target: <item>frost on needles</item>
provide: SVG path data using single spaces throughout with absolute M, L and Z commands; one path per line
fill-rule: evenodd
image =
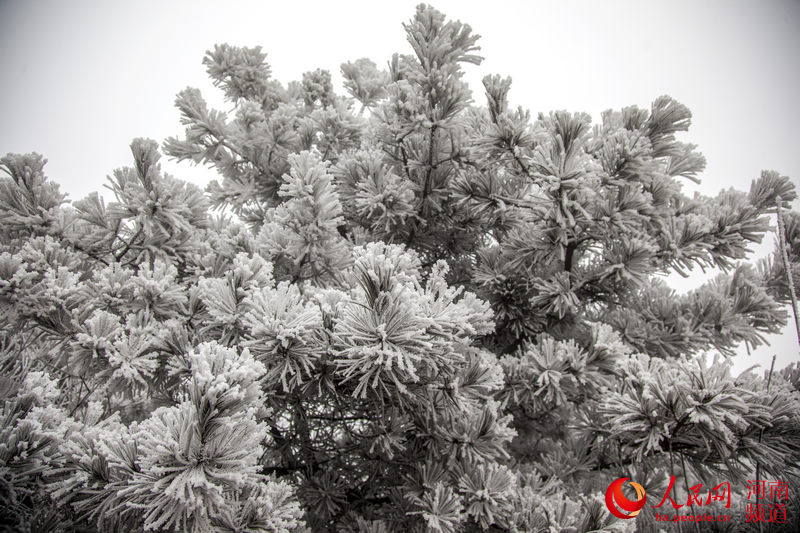
M 682 181 L 700 179 L 705 158 L 676 136 L 690 127 L 688 108 L 664 95 L 650 107 L 607 111 L 595 125 L 586 114 L 561 112 L 537 115 L 509 107 L 510 78 L 485 77 L 486 106 L 475 105 L 462 75 L 465 64 L 480 65 L 476 34 L 432 8 L 421 5 L 406 27 L 411 54 L 392 56 L 385 71 L 366 58 L 342 65 L 347 97 L 335 94 L 329 73 L 318 69 L 287 85 L 273 79 L 261 49 L 218 45 L 203 59 L 209 75 L 233 108 L 228 113 L 210 109 L 197 89 L 185 89 L 176 99 L 186 134 L 163 143 L 166 155 L 214 167 L 221 177 L 204 191 L 161 172 L 156 142 L 138 139 L 132 143 L 133 166 L 113 171 L 108 202 L 96 194 L 70 204 L 44 173 L 44 158 L 34 154 L 3 157 L 0 187 L 0 521 L 7 530 L 254 532 L 349 531 L 630 531 L 635 525 L 607 514 L 601 497 L 611 480 L 627 475 L 658 494 L 674 474 L 682 485 L 724 480 L 741 483 L 759 471 L 796 486 L 800 479 L 800 369 L 795 365 L 766 379 L 751 372 L 733 377 L 726 359 L 741 343 L 752 349 L 785 325 L 790 292 L 779 256 L 748 264 L 749 246 L 764 239 L 780 198 L 791 270 L 800 279 L 800 215 L 790 209 L 797 192 L 789 179 L 769 170 L 746 192 L 727 190 L 714 197 L 683 195 Z M 678 295 L 657 275 L 716 268 L 722 273 L 693 292 Z M 653 532 L 658 526 L 643 512 L 635 527 Z M 789 516 L 800 518 L 795 500 Z

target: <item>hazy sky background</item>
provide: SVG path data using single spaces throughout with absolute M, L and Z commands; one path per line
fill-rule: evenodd
M 339 64 L 365 56 L 384 66 L 393 52 L 411 53 L 401 23 L 410 19 L 418 2 L 330 2 L 48 1 L 0 0 L 0 153 L 39 151 L 49 160 L 46 171 L 74 201 L 101 188 L 112 170 L 132 163 L 128 146 L 135 136 L 159 140 L 183 133 L 173 97 L 186 86 L 198 87 L 212 106 L 229 109 L 208 80 L 201 62 L 204 52 L 216 43 L 263 47 L 275 78 L 285 84 L 316 68 L 330 69 L 342 94 Z M 686 182 L 685 191 L 713 195 L 730 186 L 746 191 L 762 169 L 774 169 L 800 183 L 800 57 L 800 0 L 746 1 L 601 1 L 518 2 L 504 1 L 458 2 L 449 0 L 431 3 L 452 18 L 470 24 L 481 37 L 483 65 L 466 67 L 476 102 L 484 104 L 481 77 L 496 73 L 513 77 L 510 101 L 535 113 L 561 109 L 587 112 L 597 121 L 603 110 L 633 105 L 647 108 L 656 97 L 667 93 L 693 110 L 693 127 L 680 139 L 697 144 L 709 161 L 700 186 Z M 741 370 L 756 362 L 768 367 L 772 354 L 778 354 L 777 368 L 798 360 L 796 336 L 791 326 L 751 356 L 737 356 L 735 368 Z M 175 176 L 203 185 L 215 175 L 205 169 L 163 160 L 163 167 Z M 687 290 L 705 279 L 700 273 L 687 281 L 671 277 L 677 289 Z M 771 251 L 774 238 L 768 235 L 758 253 Z

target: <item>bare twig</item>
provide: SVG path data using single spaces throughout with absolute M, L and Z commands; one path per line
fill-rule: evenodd
M 791 269 L 791 265 L 786 247 L 785 231 L 781 207 L 782 200 L 779 195 L 776 200 L 778 229 L 779 245 L 789 288 L 791 299 L 792 308 L 795 320 L 795 324 L 798 341 L 798 345 L 800 345 L 800 317 L 798 317 L 798 306 L 793 278 Z

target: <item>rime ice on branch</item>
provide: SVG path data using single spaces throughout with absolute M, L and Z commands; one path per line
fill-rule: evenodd
M 133 167 L 115 170 L 108 185 L 115 199 L 107 203 L 95 194 L 69 205 L 45 175 L 40 155 L 4 157 L 0 185 L 0 436 L 0 523 L 53 529 L 128 531 L 630 531 L 604 511 L 602 495 L 610 481 L 625 475 L 658 492 L 673 475 L 743 481 L 756 465 L 790 483 L 800 482 L 800 369 L 787 369 L 767 382 L 751 373 L 734 378 L 723 358 L 739 345 L 757 346 L 784 325 L 789 292 L 784 263 L 774 258 L 747 265 L 748 246 L 762 240 L 781 197 L 790 268 L 800 280 L 800 215 L 790 209 L 797 192 L 788 177 L 765 171 L 748 193 L 728 190 L 713 198 L 682 194 L 682 180 L 699 180 L 705 161 L 693 146 L 677 139 L 691 124 L 690 110 L 666 95 L 648 108 L 607 111 L 595 125 L 587 115 L 560 111 L 537 116 L 509 106 L 510 78 L 485 77 L 487 108 L 474 105 L 462 72 L 481 63 L 472 28 L 422 5 L 405 26 L 412 54 L 392 56 L 385 71 L 366 58 L 341 65 L 348 97 L 335 94 L 329 72 L 317 70 L 286 86 L 273 79 L 261 49 L 218 45 L 203 59 L 209 75 L 233 107 L 230 114 L 210 109 L 196 89 L 187 88 L 176 98 L 186 135 L 165 142 L 168 156 L 213 166 L 221 176 L 205 192 L 160 172 L 156 142 L 133 141 Z M 655 276 L 717 267 L 723 273 L 693 292 L 679 296 Z M 651 526 L 644 512 L 635 522 L 642 531 Z M 214 215 L 209 208 L 226 208 L 231 216 Z

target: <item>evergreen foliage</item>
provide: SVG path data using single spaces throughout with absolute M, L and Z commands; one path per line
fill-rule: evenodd
M 0 522 L 6 530 L 254 532 L 347 531 L 628 531 L 652 527 L 645 513 L 635 521 L 617 521 L 606 512 L 602 495 L 611 480 L 627 475 L 660 494 L 673 474 L 681 484 L 725 480 L 742 484 L 756 469 L 795 484 L 800 480 L 800 365 L 764 378 L 750 372 L 734 377 L 726 360 L 741 343 L 752 349 L 783 327 L 791 294 L 779 256 L 747 264 L 748 247 L 767 235 L 780 198 L 792 270 L 800 280 L 800 215 L 790 209 L 797 192 L 788 177 L 765 171 L 747 193 L 728 189 L 713 198 L 681 193 L 682 179 L 698 180 L 706 160 L 675 135 L 690 128 L 690 110 L 670 97 L 657 97 L 649 110 L 632 107 L 604 113 L 597 125 L 585 114 L 560 111 L 537 116 L 509 106 L 510 78 L 485 77 L 487 107 L 474 106 L 461 69 L 482 62 L 472 29 L 422 4 L 405 27 L 413 55 L 394 55 L 384 72 L 366 58 L 341 65 L 348 97 L 335 94 L 329 73 L 318 69 L 285 86 L 273 79 L 261 49 L 217 45 L 202 62 L 233 108 L 230 113 L 209 109 L 197 89 L 186 89 L 176 98 L 186 133 L 163 144 L 169 156 L 213 166 L 222 177 L 205 191 L 160 172 L 157 143 L 137 138 L 132 145 L 133 167 L 116 170 L 107 184 L 115 200 L 107 204 L 97 193 L 70 204 L 43 172 L 45 161 L 36 154 L 3 157 L 0 194 Z M 658 275 L 695 269 L 719 269 L 722 273 L 688 295 L 676 295 Z

